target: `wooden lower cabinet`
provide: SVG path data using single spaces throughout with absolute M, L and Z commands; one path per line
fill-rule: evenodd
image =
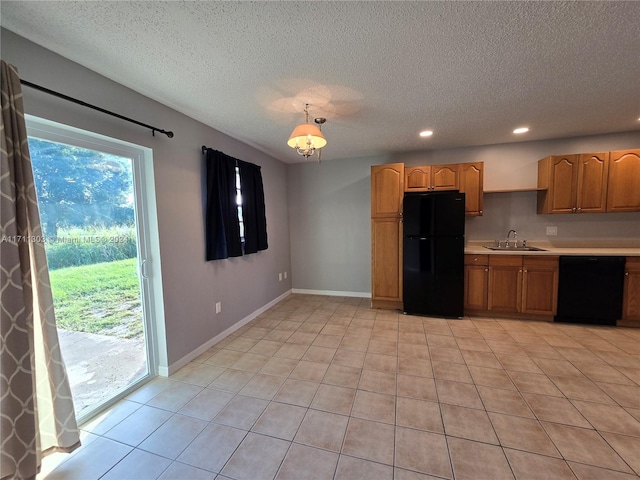
M 522 314 L 548 319 L 556 313 L 559 269 L 558 265 L 559 257 L 553 256 L 490 255 L 465 255 L 465 311 L 477 314 Z
M 523 279 L 521 313 L 537 315 L 555 315 L 557 310 L 557 300 L 559 269 L 559 257 L 555 256 L 525 256 L 523 262 Z
M 489 259 L 488 311 L 493 312 L 503 312 L 508 313 L 520 311 L 522 288 L 522 265 L 523 257 L 520 255 L 507 255 L 503 256 L 491 255 Z
M 621 322 L 618 322 L 619 325 L 633 326 L 640 327 L 640 257 L 627 257 L 626 264 L 624 284 L 623 305 L 623 317 Z
M 402 224 L 400 218 L 378 218 L 372 220 L 372 306 L 380 308 L 402 308 L 403 295 L 402 288 Z
M 487 310 L 488 279 L 489 275 L 488 259 L 488 255 L 465 255 L 465 277 L 464 310 Z

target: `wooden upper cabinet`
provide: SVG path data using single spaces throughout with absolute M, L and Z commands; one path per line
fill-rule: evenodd
M 606 211 L 607 186 L 609 162 L 609 152 L 602 153 L 580 154 L 578 160 L 578 170 L 576 206 L 577 213 L 600 213 Z
M 386 217 L 397 217 L 402 215 L 402 205 L 404 193 L 404 163 L 398 163 L 396 164 L 389 164 L 371 167 L 371 218 Z
M 468 216 L 483 216 L 483 162 L 476 162 L 474 163 L 464 163 L 459 165 L 459 191 L 465 193 L 465 214 Z
M 420 166 L 416 167 L 405 167 L 405 191 L 429 191 L 431 184 L 431 166 Z
M 431 166 L 431 190 L 459 190 L 459 164 L 451 164 L 449 165 L 439 165 Z
M 550 214 L 553 213 L 572 213 L 576 212 L 576 207 L 579 155 L 566 155 L 564 156 L 555 156 L 547 157 L 539 161 L 538 166 L 538 187 L 547 189 L 538 193 L 538 213 Z
M 609 169 L 608 173 L 609 175 L 606 212 L 617 212 L 640 211 L 640 149 L 632 150 L 610 152 Z
M 546 157 L 538 162 L 538 189 L 545 189 L 538 192 L 538 213 L 548 214 L 553 213 L 591 213 L 640 211 L 640 149 L 631 150 Z
M 447 165 L 440 165 L 407 167 L 405 169 L 405 191 L 409 192 L 412 191 L 418 192 L 422 191 L 455 190 L 459 190 L 459 164 L 449 164 Z

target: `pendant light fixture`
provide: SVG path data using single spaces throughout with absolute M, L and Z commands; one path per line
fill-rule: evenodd
M 325 146 L 327 142 L 321 130 L 318 126 L 309 123 L 309 115 L 308 110 L 309 104 L 305 104 L 304 112 L 305 114 L 305 122 L 295 127 L 287 143 L 290 147 L 295 149 L 299 155 L 303 156 L 307 159 L 314 154 L 315 151 L 320 149 Z M 326 122 L 326 118 L 317 118 L 313 121 L 320 126 Z

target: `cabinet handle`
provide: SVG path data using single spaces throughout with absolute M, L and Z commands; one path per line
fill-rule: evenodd
M 629 272 L 625 272 L 625 276 L 629 277 L 627 276 L 629 276 Z
M 524 273 L 527 273 L 527 269 L 524 269 Z
M 475 259 L 474 257 L 474 261 L 477 262 L 478 260 L 477 256 Z
M 483 214 L 483 210 L 480 210 L 479 213 L 482 214 Z
M 573 213 L 577 212 L 576 211 L 576 207 L 573 207 L 572 210 Z
M 522 273 L 524 271 L 521 269 L 520 268 L 519 273 Z
M 577 211 L 579 212 L 583 209 L 581 207 L 578 207 Z
M 490 270 L 487 268 L 485 268 L 484 271 L 487 272 Z

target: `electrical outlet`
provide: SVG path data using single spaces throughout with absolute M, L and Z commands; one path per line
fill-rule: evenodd
M 283 275 L 284 274 L 280 273 L 278 274 L 279 280 L 280 281 L 284 280 L 283 279 Z
M 546 235 L 549 236 L 556 236 L 557 234 L 557 227 L 555 226 L 547 226 L 546 229 Z
M 284 274 L 284 279 L 287 279 L 287 271 L 285 271 Z
M 215 312 L 216 314 L 221 313 L 221 302 L 217 302 L 215 305 Z

